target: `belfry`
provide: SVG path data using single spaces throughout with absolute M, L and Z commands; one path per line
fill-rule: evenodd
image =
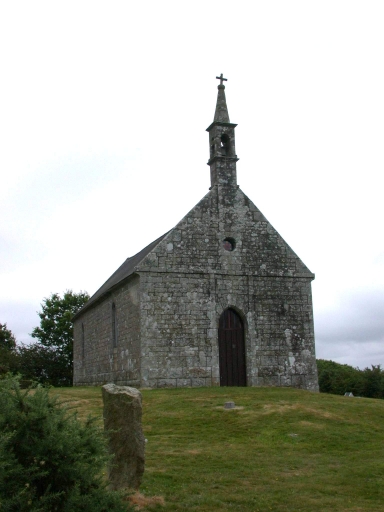
M 217 103 L 213 123 L 206 129 L 209 134 L 210 146 L 210 157 L 208 162 L 211 172 L 211 187 L 219 185 L 229 185 L 233 186 L 237 185 L 236 166 L 237 158 L 235 146 L 235 127 L 238 125 L 230 123 L 223 82 L 224 77 L 218 77 L 221 83 L 218 87 L 218 92 Z
M 318 385 L 315 352 L 311 284 L 314 276 L 237 184 L 235 133 L 236 124 L 230 122 L 225 93 L 225 79 L 221 73 L 214 119 L 208 128 L 211 186 L 208 192 L 177 225 L 134 256 L 128 258 L 96 292 L 74 318 L 74 385 L 94 385 L 108 382 L 139 387 L 226 386 L 288 386 L 317 391 Z

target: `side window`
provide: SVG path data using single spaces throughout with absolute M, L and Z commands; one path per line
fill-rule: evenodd
M 117 345 L 117 327 L 116 308 L 114 301 L 112 304 L 112 346 L 115 348 Z
M 82 357 L 84 360 L 85 354 L 85 330 L 83 322 L 82 325 L 82 339 L 81 337 L 82 341 Z

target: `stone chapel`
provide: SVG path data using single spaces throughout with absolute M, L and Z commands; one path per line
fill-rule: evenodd
M 221 74 L 214 120 L 208 128 L 211 186 L 204 198 L 172 229 L 133 256 L 128 258 L 98 290 L 74 317 L 74 385 L 99 385 L 107 382 L 138 387 L 227 386 L 288 386 L 317 391 L 318 383 L 315 353 L 311 283 L 314 276 L 237 184 L 236 170 L 235 125 L 230 122 L 226 101 L 224 79 Z

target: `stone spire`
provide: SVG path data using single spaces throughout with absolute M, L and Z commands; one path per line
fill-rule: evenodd
M 218 93 L 215 113 L 213 123 L 206 129 L 209 133 L 210 153 L 210 157 L 208 164 L 211 170 L 211 188 L 217 185 L 237 187 L 236 168 L 236 163 L 238 160 L 235 148 L 235 134 L 234 130 L 237 125 L 230 122 L 229 117 L 225 94 L 225 87 L 222 82 L 226 80 L 221 73 L 220 77 L 215 77 L 221 81 L 218 87 Z
M 216 77 L 216 79 L 220 79 L 220 85 L 218 85 L 218 94 L 216 108 L 214 118 L 214 122 L 221 122 L 228 123 L 230 122 L 229 117 L 225 94 L 225 87 L 222 81 L 227 81 L 227 79 L 223 78 L 223 74 L 221 74 L 220 77 Z

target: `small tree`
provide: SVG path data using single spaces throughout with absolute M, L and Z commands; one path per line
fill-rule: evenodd
M 40 326 L 35 328 L 31 334 L 32 337 L 38 339 L 41 345 L 54 351 L 60 364 L 61 369 L 59 370 L 65 378 L 68 386 L 72 381 L 72 377 L 73 371 L 72 367 L 73 363 L 73 327 L 72 316 L 89 300 L 89 295 L 85 292 L 75 293 L 71 290 L 67 290 L 62 297 L 56 293 L 45 299 L 41 305 L 42 311 L 38 314 L 40 318 Z
M 3 324 L 0 324 L 0 375 L 9 372 L 13 371 L 17 371 L 18 367 L 18 355 L 16 351 L 16 340 L 11 330 L 7 328 L 7 323 Z
M 364 383 L 363 396 L 375 398 L 384 398 L 384 372 L 380 365 L 371 365 L 371 368 L 365 368 L 363 372 L 364 379 Z
M 12 331 L 7 328 L 7 324 L 1 324 L 0 322 L 0 347 L 9 350 L 14 350 L 16 347 L 16 341 L 15 337 L 12 332 Z
M 57 397 L 51 397 L 47 389 L 38 387 L 32 392 L 20 390 L 17 379 L 6 378 L 0 382 L 0 401 L 2 405 L 0 412 L 0 496 L 1 510 L 12 512 L 71 512 L 75 511 L 92 512 L 126 512 L 132 508 L 123 503 L 119 494 L 106 490 L 102 473 L 109 458 L 107 454 L 104 436 L 102 431 L 90 418 L 83 424 L 60 403 Z
M 29 382 L 34 381 L 44 385 L 61 386 L 72 386 L 72 368 L 67 365 L 65 357 L 53 348 L 47 347 L 37 343 L 28 345 L 24 345 L 19 346 L 17 351 L 18 359 L 18 372 L 21 374 L 24 381 Z
M 351 392 L 356 396 L 360 396 L 372 398 L 384 398 L 384 371 L 380 365 L 370 367 L 363 370 L 347 365 L 325 360 L 317 359 L 320 392 L 339 394 L 343 394 L 346 392 Z

